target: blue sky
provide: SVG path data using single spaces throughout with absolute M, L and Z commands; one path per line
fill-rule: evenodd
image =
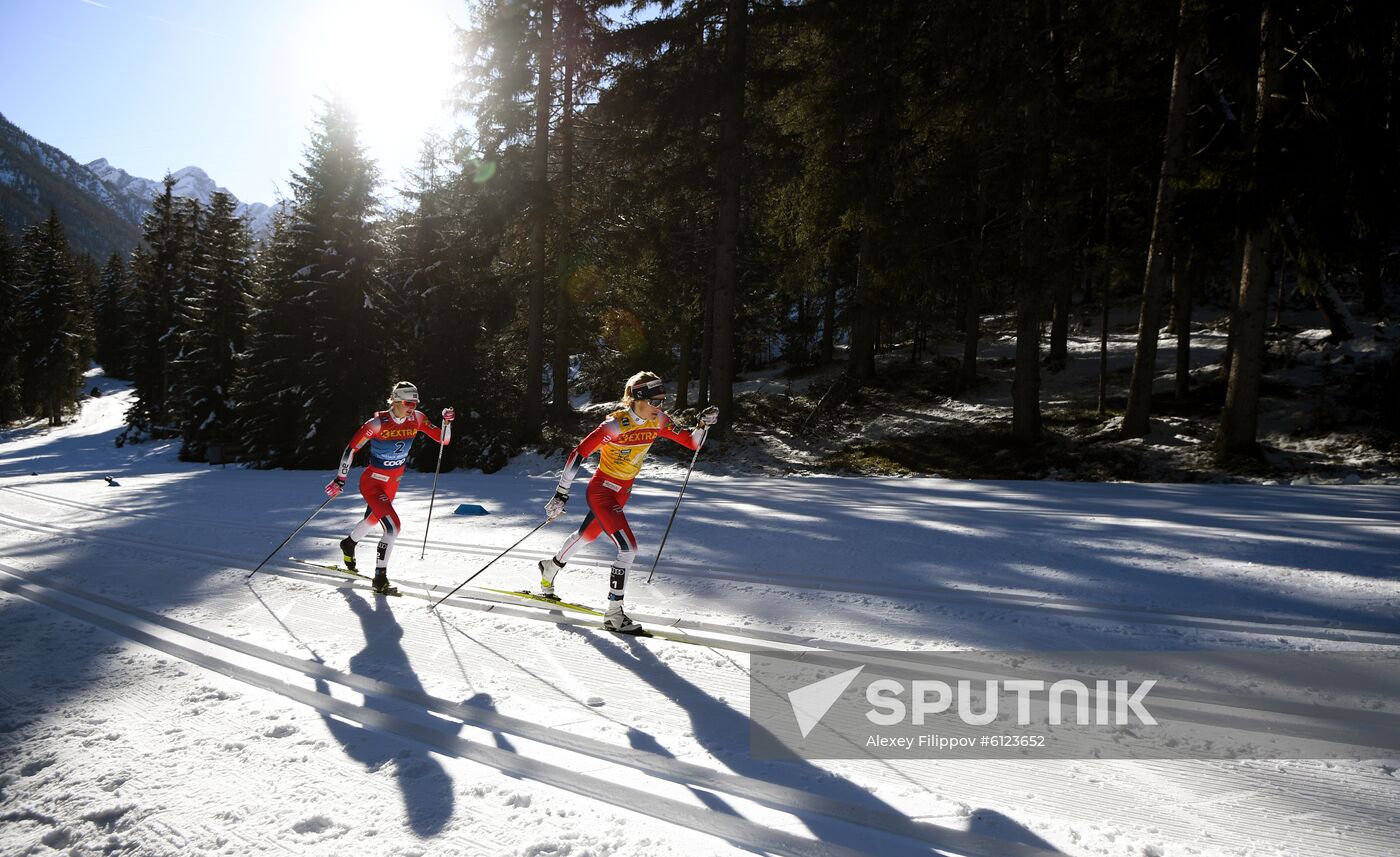
M 196 164 L 245 202 L 270 202 L 288 190 L 287 175 L 300 168 L 318 107 L 316 99 L 338 88 L 358 112 L 363 142 L 380 166 L 385 197 L 413 164 L 426 132 L 451 128 L 455 121 L 442 104 L 452 77 L 452 25 L 467 23 L 465 0 L 17 0 L 0 0 L 0 113 L 32 135 L 85 163 L 101 157 L 133 174 L 159 179 L 165 172 Z

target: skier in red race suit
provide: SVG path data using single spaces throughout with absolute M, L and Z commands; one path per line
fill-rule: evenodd
M 695 451 L 703 444 L 709 427 L 717 421 L 719 409 L 711 407 L 700 415 L 701 426 L 685 433 L 661 409 L 666 393 L 663 382 L 655 373 L 641 372 L 629 379 L 624 390 L 623 409 L 613 413 L 569 454 L 553 498 L 547 503 L 546 512 L 550 521 L 562 514 L 569 497 L 569 487 L 584 460 L 599 450 L 599 465 L 585 491 L 589 510 L 579 529 L 567 539 L 553 558 L 539 561 L 542 596 L 555 597 L 553 581 L 574 551 L 606 532 L 617 547 L 617 555 L 610 571 L 608 599 L 603 625 L 609 630 L 632 634 L 642 633 L 642 626 L 628 618 L 623 609 L 627 572 L 637 552 L 637 544 L 623 511 L 634 480 L 651 445 L 657 438 L 665 438 Z
M 387 567 L 394 544 L 401 529 L 400 520 L 392 505 L 409 451 L 418 433 L 422 432 L 445 447 L 450 443 L 454 410 L 450 406 L 442 411 L 443 428 L 439 431 L 417 407 L 419 398 L 416 386 L 409 382 L 399 382 L 393 389 L 387 402 L 390 406 L 388 410 L 378 412 L 357 431 L 343 453 L 338 474 L 325 488 L 326 494 L 333 498 L 339 495 L 345 486 L 354 456 L 366 443 L 370 444 L 370 464 L 364 470 L 359 481 L 359 489 L 367 504 L 365 515 L 348 536 L 340 542 L 346 568 L 358 572 L 354 555 L 356 544 L 377 523 L 383 530 L 378 544 L 373 589 L 378 594 L 397 594 L 397 590 L 388 584 Z

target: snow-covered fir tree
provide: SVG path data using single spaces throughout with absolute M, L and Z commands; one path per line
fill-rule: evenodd
M 108 376 L 120 378 L 129 378 L 134 353 L 133 333 L 136 329 L 137 315 L 127 267 L 120 254 L 113 252 L 103 267 L 97 292 L 94 299 L 94 309 L 96 349 L 95 360 L 101 365 Z
M 284 208 L 274 215 L 272 234 L 255 260 L 245 348 L 239 357 L 232 396 L 235 402 L 234 433 L 241 441 L 240 458 L 260 466 L 292 466 L 295 447 L 304 432 L 300 422 L 287 416 L 301 412 L 300 369 L 306 328 L 293 298 L 292 284 L 295 268 L 288 213 Z
M 181 302 L 190 284 L 190 271 L 195 242 L 198 203 L 173 196 L 174 179 L 167 174 L 163 193 L 154 198 L 152 210 L 143 221 L 143 245 L 133 253 L 132 275 L 139 325 L 131 371 L 136 397 L 128 416 L 128 422 L 142 430 L 171 429 L 172 419 L 170 395 L 175 378 L 173 365 L 180 351 L 179 318 Z
M 200 236 L 190 265 L 191 289 L 182 299 L 178 316 L 181 347 L 175 366 L 175 393 L 171 404 L 183 439 L 180 457 L 187 460 L 205 460 L 210 444 L 227 442 L 231 436 L 231 388 L 238 354 L 244 349 L 247 328 L 252 244 L 245 222 L 235 214 L 236 202 L 227 193 L 215 192 L 200 222 Z
M 22 296 L 19 316 L 25 339 L 21 360 L 23 379 L 23 405 L 27 411 L 44 415 L 52 426 L 61 425 L 63 412 L 73 406 L 83 377 L 83 342 L 91 337 L 84 287 L 77 275 L 64 229 L 54 211 L 46 220 L 26 230 L 23 236 L 18 278 Z
M 17 255 L 4 220 L 0 216 L 0 424 L 11 422 L 23 416 L 21 400 L 22 380 L 20 361 L 22 346 L 19 335 L 19 315 L 21 307 L 21 295 L 17 281 Z
M 293 197 L 283 233 L 275 239 L 274 258 L 253 324 L 265 323 L 269 306 L 288 316 L 273 323 L 276 330 L 284 323 L 295 325 L 293 337 L 254 335 L 243 387 L 289 395 L 291 408 L 280 411 L 277 418 L 296 430 L 295 446 L 289 450 L 260 431 L 247 437 L 253 459 L 311 467 L 334 461 L 351 431 L 381 402 L 392 372 L 384 359 L 388 335 L 403 348 L 417 347 L 400 330 L 407 319 L 384 318 L 379 267 L 381 252 L 372 221 L 379 205 L 373 193 L 378 172 L 360 144 L 352 116 L 345 104 L 328 101 L 311 139 L 303 172 L 292 175 Z M 239 396 L 241 408 L 265 408 L 269 400 Z
M 24 346 L 20 341 L 20 285 L 18 281 L 18 257 L 10 238 L 10 231 L 4 221 L 4 217 L 0 217 L 0 423 L 9 423 L 23 416 L 20 393 L 25 380 L 20 370 L 20 352 Z
M 101 268 L 90 254 L 83 252 L 73 256 L 74 271 L 80 294 L 75 308 L 80 315 L 79 327 L 86 332 L 78 344 L 80 365 L 86 369 L 93 363 L 96 353 L 96 343 L 94 305 L 101 281 Z
M 390 356 L 390 367 L 396 375 L 413 379 L 434 406 L 475 400 L 471 394 L 480 381 L 477 350 L 481 317 L 471 308 L 473 289 L 467 287 L 453 258 L 453 222 L 448 204 L 453 177 L 446 144 L 432 137 L 422 147 L 417 168 L 407 176 L 407 188 L 402 192 L 411 204 L 393 217 L 385 254 L 385 301 L 388 315 L 406 323 L 397 333 L 408 336 L 419 346 Z M 464 444 L 444 451 L 445 466 L 450 469 L 459 460 Z M 417 464 L 433 468 L 437 452 Z M 469 413 L 459 418 L 471 422 Z

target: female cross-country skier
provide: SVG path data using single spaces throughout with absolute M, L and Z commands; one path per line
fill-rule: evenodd
M 359 488 L 367 504 L 365 515 L 348 536 L 340 542 L 345 565 L 352 572 L 358 572 L 354 555 L 356 544 L 377 522 L 383 530 L 378 544 L 376 566 L 372 584 L 374 593 L 397 594 L 397 589 L 389 585 L 387 571 L 390 555 L 401 527 L 400 520 L 392 505 L 410 449 L 418 433 L 422 432 L 445 447 L 450 443 L 454 410 L 450 406 L 442 411 L 443 428 L 439 431 L 418 408 L 419 397 L 416 385 L 405 381 L 395 385 L 387 402 L 390 406 L 387 410 L 378 412 L 357 431 L 343 453 L 338 474 L 325 488 L 325 493 L 334 499 L 343 490 L 356 452 L 368 442 L 370 446 L 370 462 L 360 477 Z
M 600 463 L 585 491 L 589 510 L 578 530 L 568 537 L 553 558 L 539 562 L 542 596 L 556 598 L 553 581 L 573 553 L 605 532 L 617 546 L 617 556 L 611 568 L 604 625 L 608 630 L 632 634 L 642 633 L 642 626 L 628 618 L 623 609 L 627 572 L 637 553 L 637 544 L 623 511 L 635 478 L 652 443 L 660 436 L 696 451 L 704 441 L 709 428 L 718 420 L 718 409 L 712 406 L 700 415 L 701 425 L 688 432 L 680 431 L 661 409 L 666 393 L 662 380 L 655 373 L 641 372 L 627 380 L 622 403 L 625 408 L 612 413 L 569 454 L 553 498 L 546 504 L 546 514 L 551 521 L 563 513 L 569 497 L 569 488 L 582 462 L 597 449 Z

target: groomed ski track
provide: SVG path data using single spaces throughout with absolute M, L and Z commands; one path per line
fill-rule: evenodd
M 1045 857 L 1053 852 L 922 823 L 779 785 L 721 772 L 658 755 L 615 746 L 331 668 L 315 660 L 298 659 L 67 586 L 38 584 L 0 563 L 0 588 L 171 656 L 334 715 L 420 743 L 439 752 L 478 762 L 508 773 L 706 833 L 748 849 L 777 854 L 843 857 L 867 853 L 823 842 L 663 796 L 656 784 L 640 790 L 637 779 L 612 770 L 607 777 L 577 773 L 587 769 L 626 768 L 657 780 L 707 790 L 791 814 L 798 820 L 816 813 L 870 832 L 894 833 L 949 853 L 997 857 Z M 451 729 L 410 716 L 400 717 L 337 697 L 326 685 L 332 683 L 364 698 L 379 696 L 449 717 L 477 733 L 464 736 Z M 530 757 L 518 743 L 523 739 L 587 758 L 571 764 L 548 763 Z M 881 853 L 920 853 L 929 849 L 893 840 L 881 842 Z M 508 753 L 481 740 L 494 732 L 518 739 L 516 749 Z
M 552 728 L 452 702 L 446 695 L 418 691 L 305 659 L 306 650 L 326 653 L 329 643 L 302 630 L 345 620 L 351 600 L 367 597 L 350 577 L 311 574 L 279 562 L 270 580 L 257 582 L 252 603 L 229 584 L 256 561 L 252 555 L 86 530 L 81 524 L 36 520 L 6 504 L 0 520 L 36 544 L 60 542 L 91 555 L 120 550 L 214 571 L 192 623 L 144 610 L 125 599 L 79 590 L 6 562 L 5 590 L 179 658 L 213 671 L 264 688 L 296 703 L 518 776 L 721 837 L 738 847 L 775 853 L 1038 853 L 1012 840 L 959 840 L 964 831 L 916 822 L 917 818 L 827 797 L 780 782 L 727 773 L 612 741 L 592 743 L 568 730 L 581 721 L 574 715 Z M 1394 785 L 1378 777 L 1330 778 L 1327 765 L 1188 763 L 1024 763 L 913 766 L 870 763 L 914 793 L 988 795 L 1013 787 L 1047 800 L 1069 818 L 1134 820 L 1172 841 L 1190 841 L 1209 825 L 1210 853 L 1388 855 L 1391 844 L 1376 816 Z M 610 698 L 641 690 L 637 676 L 607 676 L 608 657 L 592 664 L 533 642 L 541 623 L 591 626 L 584 618 L 474 595 L 458 604 L 474 612 L 432 616 L 406 598 L 387 602 L 405 623 L 405 644 L 415 663 L 474 663 L 497 657 L 506 669 L 528 674 L 537 691 L 565 698 L 575 709 L 587 712 L 582 689 L 608 688 Z M 764 629 L 674 621 L 676 628 L 696 633 L 723 629 L 722 649 L 735 651 L 844 644 Z M 253 645 L 242 652 L 232 637 L 203 628 L 216 618 L 257 627 L 259 639 L 281 634 L 302 658 Z M 505 734 L 516 749 L 536 745 L 585 758 L 575 767 L 526 757 L 485 744 Z M 715 676 L 712 659 L 707 691 L 722 700 L 745 697 L 743 669 L 732 663 L 729 676 Z M 624 641 L 587 629 L 620 658 L 673 645 L 668 641 Z M 536 620 L 509 630 L 475 628 L 470 615 Z M 1321 629 L 1351 641 L 1377 632 L 1304 626 L 1293 629 L 1305 640 Z M 820 814 L 826 849 L 795 833 Z M 553 780 L 618 769 L 629 771 L 568 787 Z M 1327 824 L 1296 825 L 1303 805 L 1326 815 Z M 668 730 L 683 731 L 672 714 L 645 705 Z M 426 598 L 451 587 L 400 581 Z M 722 795 L 728 811 L 707 810 L 698 794 Z M 457 736 L 428 715 L 443 713 L 466 730 Z M 439 639 L 434 653 L 431 641 L 410 639 L 435 627 Z M 444 545 L 480 555 L 500 548 Z M 102 582 L 105 592 L 123 589 L 119 578 Z M 1268 633 L 1252 623 L 1246 622 L 1234 631 Z M 673 668 L 694 667 L 685 660 L 669 659 Z M 12 542 L 2 554 L 27 553 Z M 1089 790 L 1091 808 L 1074 791 Z M 634 788 L 636 776 L 647 777 L 645 789 Z M 328 589 L 347 601 L 325 600 Z M 855 807 L 857 814 L 842 818 L 843 807 Z M 1396 644 L 1382 634 L 1371 643 Z M 338 688 L 360 701 L 345 702 Z
M 891 585 L 852 579 L 765 570 L 761 577 L 750 571 L 692 567 L 667 561 L 661 572 L 679 577 L 872 596 L 939 605 L 956 605 L 994 610 L 1060 614 L 1083 619 L 1150 624 L 1274 637 L 1306 638 L 1384 646 L 1400 645 L 1400 619 L 1360 623 L 1282 615 L 1239 616 L 1222 611 L 1190 611 L 1003 592 L 914 585 Z M 122 542 L 179 556 L 254 565 L 256 558 L 126 539 Z M 1 490 L 24 498 L 97 515 L 109 515 L 111 510 L 12 486 L 0 486 Z M 429 540 L 427 546 L 431 551 L 492 557 L 504 549 L 498 546 Z M 745 628 L 739 633 L 781 643 L 841 647 L 841 643 Z M 638 621 L 699 630 L 720 627 L 705 623 L 688 622 L 637 612 Z M 78 528 L 6 515 L 8 522 L 16 526 L 76 534 Z M 201 517 L 161 515 L 162 519 L 203 527 L 219 526 L 221 522 Z M 512 553 L 513 559 L 536 561 L 553 555 L 549 552 L 522 547 Z M 401 582 L 427 593 L 446 594 L 453 587 L 409 581 Z M 340 535 L 309 526 L 302 537 L 337 540 Z M 609 563 L 582 556 L 571 564 L 605 570 Z M 274 556 L 272 573 L 303 570 Z M 121 514 L 136 517 L 152 517 L 151 513 L 125 509 Z M 1380 519 L 1366 525 L 1388 528 L 1400 526 Z M 252 526 L 275 540 L 276 529 Z M 1338 519 L 1315 516 L 1319 523 L 1335 523 Z M 638 560 L 638 567 L 650 567 L 650 561 Z M 411 544 L 401 544 L 399 550 L 406 553 Z M 735 633 L 733 626 L 722 626 L 730 633 Z M 505 604 L 520 602 L 498 599 Z
M 551 489 L 557 461 L 523 457 L 500 474 L 444 474 L 426 562 L 418 563 L 429 481 L 410 472 L 399 498 L 408 528 L 399 542 L 394 575 L 410 598 L 374 599 L 354 579 L 300 573 L 283 562 L 245 584 L 243 577 L 319 500 L 319 474 L 228 470 L 178 463 L 171 444 L 113 448 L 130 390 L 98 377 L 107 395 L 86 400 L 76 423 L 9 433 L 0 447 L 0 665 L 0 843 L 22 850 L 124 851 L 157 857 L 228 854 L 715 855 L 798 848 L 803 853 L 1017 853 L 1018 846 L 1083 857 L 1387 857 L 1400 839 L 1400 762 L 1129 762 L 1030 760 L 765 763 L 747 757 L 748 652 L 770 649 L 1194 648 L 1329 649 L 1397 645 L 1399 490 L 1394 486 L 1175 486 L 696 476 L 653 586 L 629 593 L 644 622 L 707 645 L 615 637 L 569 615 L 478 592 L 429 613 L 424 607 L 524 532 Z M 654 462 L 629 508 L 646 552 L 662 532 L 683 468 Z M 531 568 L 578 519 L 577 509 L 475 582 L 507 588 L 533 585 Z M 359 504 L 335 503 L 281 553 L 330 558 Z M 563 593 L 585 604 L 603 589 L 604 549 L 581 560 Z M 456 521 L 443 512 L 446 497 L 485 502 L 494 517 Z M 679 810 L 684 824 L 650 814 Z M 208 660 L 202 667 L 160 647 Z M 578 779 L 573 791 L 549 777 Z

